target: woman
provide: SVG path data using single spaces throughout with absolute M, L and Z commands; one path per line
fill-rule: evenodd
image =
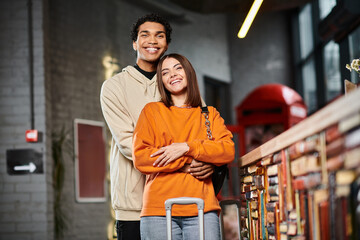
M 205 239 L 220 239 L 218 212 L 221 210 L 214 192 L 211 179 L 199 180 L 186 172 L 189 163 L 194 159 L 204 162 L 220 165 L 231 162 L 234 158 L 234 145 L 231 132 L 227 130 L 224 121 L 214 107 L 209 107 L 209 119 L 211 123 L 212 140 L 208 140 L 205 122 L 205 118 L 201 112 L 201 98 L 195 72 L 191 64 L 185 57 L 178 54 L 170 54 L 163 57 L 159 62 L 157 69 L 157 82 L 161 96 L 161 102 L 155 102 L 147 104 L 141 113 L 134 132 L 133 147 L 133 156 L 135 167 L 141 172 L 147 176 L 143 199 L 143 206 L 141 214 L 141 239 L 166 239 L 166 215 L 164 203 L 168 198 L 187 197 L 195 197 L 203 199 L 205 203 L 204 211 Z M 198 212 L 196 205 L 174 205 L 172 211 L 172 235 L 174 239 L 199 239 L 199 229 L 197 216 Z

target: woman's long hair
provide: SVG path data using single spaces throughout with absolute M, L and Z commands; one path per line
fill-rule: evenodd
M 161 71 L 164 60 L 168 58 L 173 58 L 179 61 L 183 68 L 185 72 L 187 80 L 187 96 L 185 104 L 193 107 L 197 107 L 202 105 L 201 101 L 201 97 L 199 89 L 196 75 L 195 71 L 193 67 L 187 58 L 179 54 L 174 53 L 163 56 L 160 60 L 157 67 L 157 83 L 161 97 L 161 101 L 168 107 L 172 106 L 173 102 L 171 98 L 171 94 L 165 87 L 162 80 L 162 76 Z

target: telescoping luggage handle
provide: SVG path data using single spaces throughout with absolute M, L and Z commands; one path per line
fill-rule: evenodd
M 172 234 L 171 217 L 171 213 L 172 205 L 174 204 L 183 205 L 196 204 L 198 209 L 199 225 L 199 230 L 200 240 L 204 240 L 204 203 L 203 199 L 198 198 L 186 197 L 181 197 L 179 198 L 172 198 L 165 201 L 166 216 L 167 224 L 167 236 L 168 240 L 172 240 L 171 232 Z

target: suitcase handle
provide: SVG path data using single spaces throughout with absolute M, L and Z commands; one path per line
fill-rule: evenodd
M 230 199 L 228 200 L 224 200 L 220 201 L 220 206 L 222 210 L 220 214 L 220 222 L 221 238 L 222 240 L 225 239 L 224 232 L 223 214 L 223 212 L 224 206 L 229 205 L 233 205 L 234 203 L 237 207 L 237 211 L 238 227 L 239 239 L 241 239 L 241 234 L 240 234 L 241 229 L 240 222 L 240 209 L 241 205 L 240 201 L 236 200 L 232 200 Z
M 197 204 L 198 210 L 203 210 L 204 208 L 204 202 L 203 200 L 199 198 L 185 197 L 181 197 L 177 198 L 172 198 L 165 201 L 165 206 L 166 210 L 170 209 L 171 210 L 172 205 L 175 204 L 182 205 Z
M 203 199 L 198 198 L 186 197 L 181 197 L 179 198 L 175 198 L 167 199 L 165 202 L 166 215 L 167 227 L 167 236 L 168 240 L 171 240 L 172 238 L 171 234 L 172 230 L 171 221 L 171 213 L 172 205 L 176 204 L 181 205 L 197 204 L 198 211 L 200 234 L 200 240 L 204 240 L 204 203 Z

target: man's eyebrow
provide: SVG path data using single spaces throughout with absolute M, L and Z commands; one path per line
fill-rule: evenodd
M 139 31 L 139 33 L 150 33 L 150 31 L 148 30 L 143 30 Z M 167 32 L 163 31 L 156 31 L 156 34 L 164 33 L 164 34 Z

